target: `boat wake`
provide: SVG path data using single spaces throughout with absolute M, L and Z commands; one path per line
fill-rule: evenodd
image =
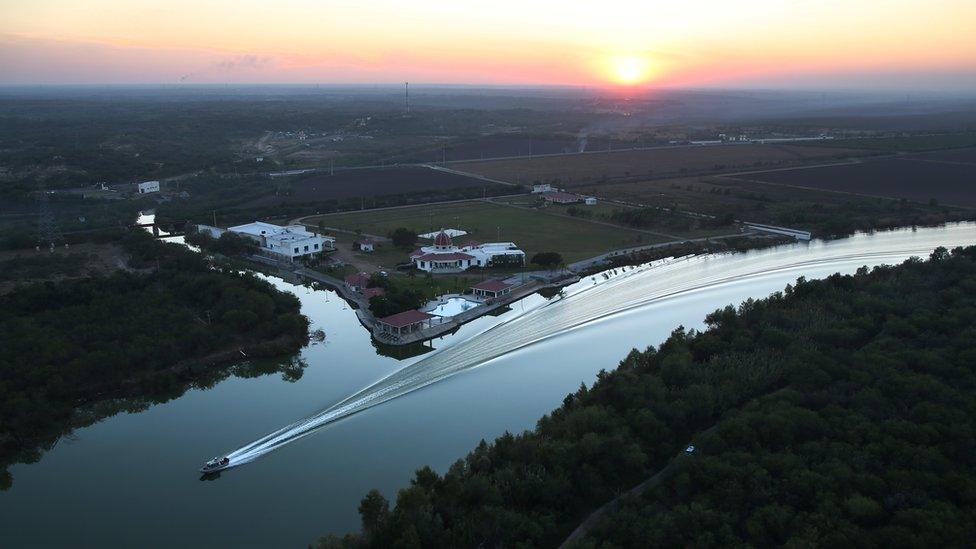
M 393 373 L 322 411 L 280 429 L 227 454 L 231 467 L 246 463 L 315 432 L 322 427 L 461 373 L 483 366 L 502 356 L 606 318 L 680 296 L 767 277 L 782 278 L 790 273 L 812 277 L 840 271 L 850 272 L 863 265 L 894 264 L 914 255 L 925 257 L 938 245 L 950 247 L 974 243 L 974 224 L 961 224 L 921 235 L 908 230 L 857 236 L 843 241 L 787 246 L 753 253 L 715 256 L 711 255 L 667 259 L 636 267 L 619 268 L 587 278 L 565 289 L 563 295 L 537 305 L 520 315 L 504 321 L 480 333 L 434 353 Z

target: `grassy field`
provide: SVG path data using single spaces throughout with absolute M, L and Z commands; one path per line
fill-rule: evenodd
M 333 214 L 309 219 L 305 222 L 315 226 L 321 219 L 326 226 L 383 236 L 399 227 L 406 227 L 421 234 L 442 228 L 459 228 L 468 231 L 468 235 L 457 238 L 459 245 L 470 240 L 480 241 L 514 241 L 530 256 L 542 251 L 555 251 L 561 253 L 567 262 L 594 256 L 613 249 L 669 240 L 643 232 L 622 227 L 602 225 L 579 219 L 482 201 L 470 201 L 457 203 Z M 376 261 L 388 264 L 395 262 L 394 255 L 401 261 L 406 260 L 406 253 L 387 245 L 378 248 L 374 256 Z
M 791 145 L 727 145 L 720 146 L 677 147 L 512 159 L 478 162 L 467 162 L 452 164 L 452 169 L 481 175 L 511 183 L 530 184 L 536 181 L 557 181 L 565 187 L 622 178 L 679 176 L 684 173 L 714 172 L 742 168 L 779 167 L 816 161 L 826 161 L 864 155 L 865 151 L 840 148 L 826 148 Z

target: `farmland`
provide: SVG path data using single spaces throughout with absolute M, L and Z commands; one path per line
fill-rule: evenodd
M 933 157 L 921 156 L 909 156 L 874 160 L 854 164 L 748 174 L 748 179 L 766 182 L 834 191 L 911 200 L 928 203 L 933 200 L 937 203 L 976 208 L 976 163 L 966 164 L 961 161 L 949 162 L 941 159 L 950 158 L 973 159 L 975 155 L 971 150 L 935 153 Z
M 966 133 L 959 133 L 920 135 L 913 135 L 901 137 L 880 137 L 839 139 L 814 143 L 815 146 L 830 147 L 852 148 L 892 152 L 901 151 L 923 151 L 956 148 L 961 147 L 971 147 L 976 145 L 976 133 L 970 132 Z
M 717 216 L 731 215 L 740 220 L 787 226 L 811 231 L 818 237 L 842 236 L 855 231 L 917 224 L 926 225 L 973 217 L 971 212 L 919 203 L 863 196 L 765 183 L 744 178 L 767 174 L 755 174 L 739 178 L 724 176 L 709 176 L 662 180 L 653 180 L 581 187 L 581 191 L 598 195 L 603 198 L 638 204 L 697 212 Z M 790 172 L 769 172 L 770 175 Z
M 480 241 L 515 241 L 530 257 L 537 252 L 557 251 L 569 262 L 594 256 L 613 249 L 665 241 L 669 238 L 627 228 L 584 221 L 564 215 L 544 213 L 536 210 L 477 200 L 465 202 L 334 214 L 306 219 L 307 224 L 315 226 L 321 221 L 324 226 L 377 235 L 384 235 L 399 227 L 405 227 L 420 233 L 450 227 L 465 229 L 469 234 L 456 239 L 461 243 L 471 240 Z M 389 264 L 406 259 L 406 253 L 385 245 L 376 260 Z
M 333 176 L 323 172 L 291 183 L 290 195 L 283 199 L 287 202 L 303 202 L 417 193 L 421 192 L 450 190 L 460 188 L 482 188 L 487 184 L 479 179 L 418 166 L 369 169 L 356 169 L 337 171 Z
M 500 134 L 481 137 L 475 139 L 450 141 L 428 149 L 395 157 L 400 162 L 431 162 L 475 160 L 506 157 L 574 153 L 582 149 L 589 152 L 598 151 L 605 151 L 610 147 L 615 148 L 632 147 L 630 142 L 600 138 L 579 139 L 574 135 L 545 135 Z
M 960 163 L 967 164 L 976 165 L 976 146 L 967 148 L 957 149 L 926 153 L 913 156 L 912 158 L 919 160 L 938 162 Z
M 458 163 L 450 166 L 455 169 L 513 183 L 527 184 L 536 181 L 557 182 L 566 186 L 571 186 L 617 179 L 641 177 L 654 178 L 704 172 L 715 172 L 739 168 L 774 167 L 813 162 L 828 162 L 865 154 L 857 149 L 811 147 L 790 145 L 725 145 L 721 146 L 688 146 L 526 158 Z

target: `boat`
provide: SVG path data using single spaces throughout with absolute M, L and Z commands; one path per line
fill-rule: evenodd
M 212 473 L 228 468 L 230 465 L 230 461 L 228 457 L 224 456 L 225 457 L 215 457 L 204 464 L 204 466 L 200 468 L 200 472 L 205 474 Z

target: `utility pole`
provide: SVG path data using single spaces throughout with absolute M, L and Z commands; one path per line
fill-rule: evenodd
M 213 226 L 216 227 L 217 227 L 216 216 L 215 210 L 213 210 Z
M 409 103 L 409 83 L 405 81 L 405 112 L 408 113 L 410 112 Z

